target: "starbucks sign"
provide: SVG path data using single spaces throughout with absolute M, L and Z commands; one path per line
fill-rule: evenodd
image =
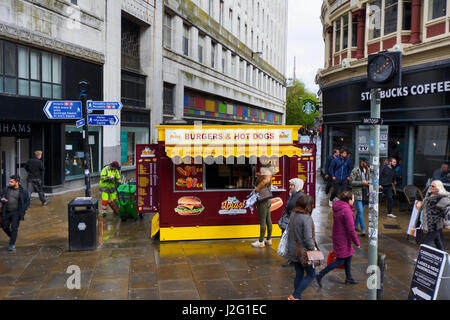
M 310 115 L 316 112 L 316 103 L 312 100 L 308 100 L 310 99 L 306 100 L 305 100 L 302 106 L 302 110 L 304 114 Z

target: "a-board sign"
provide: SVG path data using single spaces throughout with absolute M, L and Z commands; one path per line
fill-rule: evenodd
M 421 245 L 415 268 L 413 275 L 408 300 L 445 300 L 450 299 L 450 281 L 449 277 L 450 271 L 450 264 L 448 254 L 445 252 L 426 245 Z
M 416 237 L 417 229 L 416 227 L 418 218 L 419 218 L 419 212 L 422 205 L 422 201 L 416 200 L 414 204 L 410 220 L 409 226 L 407 232 L 408 235 Z

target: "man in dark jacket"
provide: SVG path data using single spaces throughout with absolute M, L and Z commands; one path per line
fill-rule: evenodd
M 45 206 L 51 201 L 46 199 L 43 190 L 43 186 L 42 179 L 45 169 L 42 160 L 41 161 L 42 155 L 42 151 L 38 150 L 34 152 L 35 157 L 31 159 L 26 163 L 25 168 L 28 174 L 27 181 L 27 187 L 30 199 L 33 192 L 37 192 L 40 200 L 43 206 Z
M 2 215 L 3 219 L 2 223 L 2 227 L 4 231 L 10 238 L 8 250 L 11 251 L 15 250 L 15 244 L 17 237 L 20 221 L 24 220 L 25 211 L 30 207 L 30 201 L 28 193 L 20 184 L 20 177 L 15 175 L 10 177 L 9 186 L 4 193 L 0 196 L 0 200 L 2 205 Z
M 441 166 L 441 168 L 434 171 L 433 176 L 433 180 L 439 180 L 443 182 L 444 183 L 450 183 L 450 175 L 449 164 L 445 163 L 444 162 Z
M 340 155 L 333 160 L 330 166 L 330 175 L 332 179 L 333 183 L 333 191 L 330 197 L 330 202 L 332 202 L 337 195 L 341 192 L 347 190 L 350 179 L 350 175 L 353 167 L 350 162 L 347 158 L 347 150 L 340 150 Z
M 380 172 L 380 185 L 379 187 L 380 191 L 386 195 L 388 206 L 388 217 L 395 218 L 397 217 L 392 214 L 393 200 L 393 184 L 396 185 L 395 177 L 396 179 L 395 168 L 398 161 L 394 158 L 390 158 L 387 165 L 381 167 Z
M 327 194 L 329 193 L 332 185 L 332 180 L 330 176 L 330 167 L 332 162 L 335 158 L 339 156 L 339 151 L 338 149 L 334 149 L 333 152 L 333 154 L 327 157 L 325 165 L 325 178 L 327 181 L 325 192 Z

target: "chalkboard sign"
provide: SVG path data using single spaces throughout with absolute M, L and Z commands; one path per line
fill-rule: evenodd
M 411 284 L 409 296 L 409 300 L 435 300 L 448 299 L 449 283 L 448 275 L 450 266 L 447 253 L 426 245 L 421 245 L 414 272 Z

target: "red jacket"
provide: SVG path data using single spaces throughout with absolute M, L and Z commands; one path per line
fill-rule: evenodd
M 339 200 L 334 203 L 332 208 L 333 210 L 333 227 L 332 236 L 334 253 L 337 258 L 346 258 L 352 256 L 355 251 L 352 246 L 352 241 L 356 246 L 360 246 L 360 242 L 356 233 L 354 223 L 354 217 L 353 212 L 351 207 L 348 203 Z

